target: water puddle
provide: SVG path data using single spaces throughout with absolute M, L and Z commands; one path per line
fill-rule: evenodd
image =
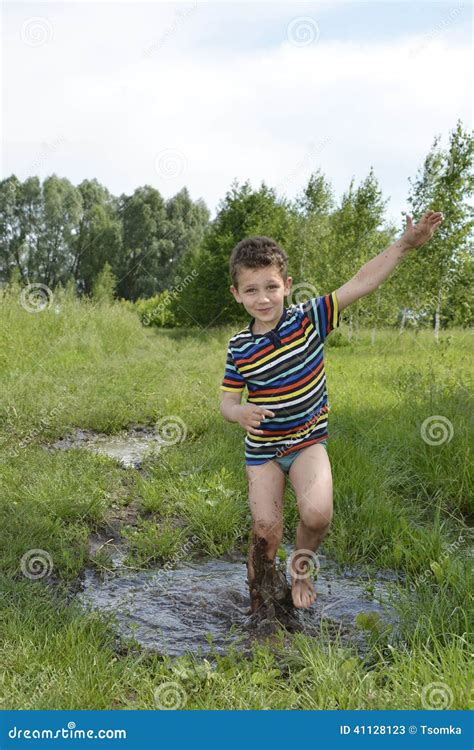
M 119 566 L 114 574 L 100 574 L 92 569 L 86 570 L 78 600 L 86 607 L 114 614 L 118 634 L 134 638 L 143 648 L 177 657 L 189 652 L 203 656 L 213 652 L 225 654 L 231 643 L 239 651 L 250 653 L 251 642 L 268 634 L 264 626 L 269 621 L 259 622 L 257 616 L 249 614 L 249 596 L 245 558 L 238 553 L 221 558 L 177 565 L 174 569 L 164 569 L 130 572 Z M 391 570 L 367 581 L 367 575 L 341 566 L 323 555 L 318 555 L 321 563 L 316 583 L 317 599 L 309 609 L 293 609 L 290 623 L 284 623 L 287 630 L 318 637 L 323 620 L 328 631 L 338 635 L 341 641 L 354 645 L 363 654 L 367 649 L 366 633 L 356 623 L 357 614 L 365 613 L 385 624 L 396 626 L 397 619 L 387 600 L 394 576 Z M 288 545 L 286 553 L 291 554 L 292 548 Z
M 141 425 L 134 425 L 129 429 L 110 435 L 95 432 L 91 430 L 77 429 L 71 434 L 45 447 L 49 450 L 65 450 L 73 448 L 85 448 L 117 460 L 125 468 L 141 468 L 144 458 L 158 454 L 164 442 L 152 427 Z
M 93 559 L 104 547 L 107 554 L 107 567 L 98 572 L 96 568 L 86 568 L 77 597 L 84 607 L 98 610 L 113 616 L 118 634 L 133 639 L 146 649 L 171 656 L 179 656 L 189 652 L 209 656 L 213 653 L 227 653 L 230 646 L 250 655 L 252 642 L 273 634 L 276 628 L 318 637 L 323 627 L 330 635 L 354 646 L 362 653 L 368 649 L 368 636 L 356 618 L 364 613 L 368 624 L 397 626 L 397 619 L 388 602 L 390 590 L 396 582 L 396 574 L 391 571 L 381 572 L 370 578 L 362 568 L 342 566 L 319 553 L 320 566 L 316 583 L 317 600 L 309 609 L 296 609 L 283 598 L 270 617 L 264 607 L 251 615 L 245 556 L 238 553 L 230 553 L 220 558 L 139 571 L 132 571 L 124 565 L 128 547 L 121 535 L 123 525 L 135 524 L 139 501 L 133 501 L 130 505 L 111 514 L 102 530 L 91 534 L 89 541 L 89 554 Z M 135 424 L 125 431 L 110 436 L 81 428 L 44 448 L 48 450 L 87 449 L 116 459 L 123 467 L 140 469 L 145 458 L 158 454 L 164 442 L 152 427 Z M 285 544 L 287 555 L 291 555 L 293 548 Z M 284 583 L 284 572 L 280 577 L 280 584 Z

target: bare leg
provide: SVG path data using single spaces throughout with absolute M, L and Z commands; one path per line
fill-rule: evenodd
M 295 551 L 292 557 L 292 596 L 295 607 L 307 608 L 316 600 L 316 594 L 311 577 L 311 571 L 316 557 L 315 552 L 329 530 L 333 511 L 333 488 L 330 462 L 325 448 L 317 443 L 306 448 L 299 454 L 290 467 L 289 475 L 296 494 L 300 518 L 297 530 Z
M 252 517 L 253 525 L 247 565 L 251 605 L 251 613 L 255 612 L 266 603 L 263 583 L 271 577 L 277 550 L 283 534 L 283 523 L 282 514 L 285 477 L 280 468 L 273 461 L 269 461 L 264 464 L 246 467 L 249 487 L 249 501 Z

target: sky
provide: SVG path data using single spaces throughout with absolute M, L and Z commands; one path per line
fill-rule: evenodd
M 437 134 L 445 148 L 458 119 L 472 129 L 472 4 L 466 1 L 438 2 L 220 2 L 20 2 L 2 4 L 2 59 L 1 178 L 58 175 L 77 185 L 83 180 L 95 178 L 117 196 L 147 184 L 157 188 L 166 200 L 186 186 L 193 200 L 203 198 L 213 218 L 232 183 L 248 181 L 257 190 L 262 181 L 290 200 L 300 194 L 312 173 L 320 169 L 331 184 L 338 201 L 353 179 L 359 185 L 373 168 L 387 202 L 386 217 L 401 226 L 401 212 L 408 209 L 409 177 L 414 178 Z

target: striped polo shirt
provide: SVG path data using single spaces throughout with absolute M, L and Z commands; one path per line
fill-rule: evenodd
M 328 437 L 327 427 L 329 407 L 323 356 L 323 344 L 327 336 L 340 322 L 336 293 L 332 292 L 285 308 L 276 327 L 264 334 L 253 334 L 254 317 L 248 326 L 229 339 L 224 378 L 220 390 L 239 393 L 248 388 L 247 402 L 267 408 L 274 413 L 274 417 L 265 416 L 259 428 L 264 431 L 261 436 L 247 432 L 245 439 L 245 464 L 250 465 L 261 464 L 277 457 L 289 454 L 302 448 L 321 441 Z

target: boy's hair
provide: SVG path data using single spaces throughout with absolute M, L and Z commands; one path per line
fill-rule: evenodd
M 230 274 L 233 285 L 237 290 L 238 286 L 238 273 L 240 269 L 245 268 L 255 269 L 274 265 L 286 283 L 287 277 L 288 257 L 284 250 L 279 246 L 275 240 L 265 236 L 253 236 L 241 240 L 232 250 L 229 263 Z

